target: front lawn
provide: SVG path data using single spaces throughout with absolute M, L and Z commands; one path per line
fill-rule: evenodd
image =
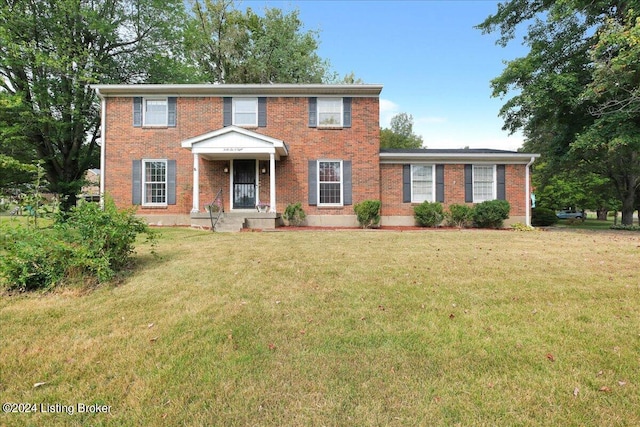
M 636 233 L 606 231 L 546 232 L 486 231 L 482 230 L 253 232 L 232 234 L 166 228 L 157 244 L 158 259 L 140 245 L 136 271 L 123 283 L 86 292 L 71 289 L 51 294 L 0 296 L 0 394 L 3 402 L 28 403 L 31 413 L 0 413 L 0 425 L 95 426 L 149 425 L 274 426 L 321 425 L 337 426 L 496 425 L 584 426 L 640 425 L 640 379 L 638 375 L 640 344 L 640 242 Z M 26 406 L 5 408 L 25 411 Z

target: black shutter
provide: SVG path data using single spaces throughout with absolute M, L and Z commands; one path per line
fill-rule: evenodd
M 230 97 L 224 97 L 223 100 L 223 125 L 224 127 L 231 126 L 232 124 L 232 98 Z
M 317 127 L 317 98 L 313 97 L 309 97 L 309 112 L 308 110 L 309 117 L 309 121 L 308 126 L 311 127 Z
M 506 200 L 506 193 L 505 166 L 504 164 L 496 166 L 497 184 L 497 200 Z
M 473 202 L 473 180 L 472 165 L 466 164 L 464 167 L 465 201 L 469 203 Z
M 435 165 L 436 169 L 435 173 L 436 177 L 436 202 L 444 203 L 444 164 Z
M 309 205 L 317 205 L 318 201 L 317 188 L 317 160 L 308 160 L 308 201 Z
M 168 160 L 167 165 L 167 205 L 176 205 L 176 160 Z
M 403 192 L 403 203 L 411 203 L 411 165 L 406 163 L 403 167 L 403 180 L 402 178 L 403 186 L 402 190 Z
M 142 125 L 142 107 L 143 101 L 142 97 L 134 97 L 133 100 L 133 126 L 136 127 L 141 127 Z
M 142 164 L 141 160 L 133 160 L 132 169 L 132 205 L 141 205 L 142 199 Z
M 343 205 L 352 205 L 352 161 L 343 161 L 343 188 L 344 192 L 343 197 Z
M 343 127 L 346 128 L 350 128 L 352 125 L 352 98 L 348 97 L 344 97 L 346 98 L 343 98 Z
M 168 127 L 176 127 L 177 119 L 177 98 L 175 97 L 169 97 L 168 100 Z
M 261 97 L 259 98 L 258 99 L 258 126 L 261 127 L 266 127 L 267 125 L 267 114 L 266 110 L 267 102 L 267 98 L 265 97 Z

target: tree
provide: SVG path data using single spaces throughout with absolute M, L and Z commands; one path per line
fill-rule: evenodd
M 639 120 L 638 111 L 630 107 L 637 105 L 637 85 L 638 49 L 627 50 L 637 39 L 635 35 L 636 16 L 629 5 L 636 2 L 576 0 L 557 2 L 542 0 L 510 0 L 499 5 L 496 14 L 487 18 L 479 27 L 485 34 L 499 29 L 501 36 L 497 43 L 505 45 L 514 38 L 516 29 L 521 25 L 528 24 L 525 40 L 530 49 L 527 55 L 509 62 L 501 75 L 492 81 L 493 95 L 503 97 L 515 90 L 517 94 L 506 101 L 500 112 L 505 121 L 505 128 L 511 131 L 522 130 L 525 137 L 525 149 L 539 152 L 549 159 L 551 174 L 560 174 L 577 162 L 584 161 L 590 171 L 610 180 L 623 207 L 623 224 L 631 224 L 636 192 L 640 183 L 638 179 L 638 143 L 634 137 Z M 605 118 L 604 114 L 621 106 L 629 107 Z
M 314 31 L 303 32 L 298 10 L 286 14 L 276 8 L 265 8 L 263 15 L 259 15 L 249 8 L 243 13 L 234 8 L 234 0 L 195 0 L 193 4 L 193 18 L 189 21 L 186 42 L 186 48 L 189 57 L 198 65 L 205 80 L 214 83 L 319 83 L 329 78 L 329 64 L 317 55 L 318 43 L 318 33 Z
M 381 148 L 399 148 L 403 149 L 420 148 L 423 146 L 423 140 L 421 136 L 417 135 L 413 132 L 413 119 L 412 115 L 405 113 L 400 113 L 391 118 L 390 124 L 390 128 L 382 128 L 380 134 L 380 144 Z
M 179 55 L 173 44 L 181 38 L 178 28 L 184 19 L 183 1 L 177 0 L 158 1 L 154 0 L 67 0 L 45 1 L 15 0 L 0 3 L 0 120 L 2 147 L 9 138 L 22 143 L 38 158 L 42 160 L 51 189 L 63 196 L 62 208 L 68 210 L 75 203 L 85 169 L 96 166 L 99 153 L 98 145 L 100 118 L 97 99 L 89 84 L 98 83 L 158 82 L 170 78 L 177 80 L 185 76 Z

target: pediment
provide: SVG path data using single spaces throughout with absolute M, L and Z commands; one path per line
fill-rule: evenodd
M 227 158 L 249 157 L 254 158 L 268 158 L 270 154 L 274 154 L 278 160 L 281 156 L 288 156 L 288 149 L 285 143 L 281 140 L 242 128 L 234 126 L 230 126 L 182 141 L 181 147 L 190 149 L 193 154 L 199 154 L 206 158 L 212 159 Z

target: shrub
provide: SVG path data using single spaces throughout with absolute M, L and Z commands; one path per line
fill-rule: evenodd
M 288 204 L 283 214 L 283 218 L 288 221 L 290 225 L 299 226 L 303 224 L 306 217 L 306 215 L 300 203 L 293 204 Z
M 472 224 L 473 218 L 473 207 L 466 205 L 454 204 L 449 206 L 449 211 L 445 214 L 447 222 L 449 225 L 462 228 L 467 227 Z
M 358 203 L 354 205 L 354 210 L 357 216 L 357 219 L 362 228 L 369 228 L 378 225 L 380 221 L 380 214 L 381 202 L 378 200 L 365 200 L 364 202 Z
M 550 209 L 542 207 L 537 208 L 533 209 L 532 216 L 532 226 L 550 226 L 558 223 L 558 219 L 554 211 Z
M 536 231 L 536 229 L 534 227 L 530 226 L 528 226 L 525 224 L 518 222 L 519 223 L 512 224 L 511 227 L 513 230 L 518 231 L 525 231 L 523 232 L 530 231 Z
M 430 202 L 426 201 L 414 207 L 414 215 L 417 221 L 420 226 L 429 227 L 438 227 L 444 218 L 444 213 L 443 209 L 442 204 L 435 202 Z
M 502 228 L 504 220 L 509 218 L 510 204 L 505 200 L 490 200 L 478 204 L 474 207 L 473 214 L 473 221 L 476 227 L 483 228 Z
M 155 241 L 155 235 L 141 219 L 135 217 L 133 211 L 118 211 L 112 201 L 106 201 L 104 211 L 95 203 L 84 203 L 73 209 L 64 221 L 59 220 L 53 228 L 43 229 L 22 226 L 4 227 L 0 229 L 0 250 L 4 256 L 0 258 L 0 276 L 4 287 L 10 290 L 27 291 L 39 289 L 49 289 L 70 279 L 80 280 L 85 283 L 91 283 L 108 281 L 129 264 L 134 248 L 134 243 L 138 234 L 145 233 L 153 245 Z

